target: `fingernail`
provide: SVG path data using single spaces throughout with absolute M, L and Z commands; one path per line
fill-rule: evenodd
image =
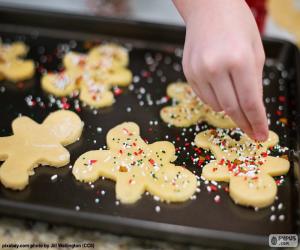
M 267 134 L 262 132 L 257 132 L 259 133 L 255 133 L 255 139 L 259 141 L 266 141 L 268 137 L 268 135 Z

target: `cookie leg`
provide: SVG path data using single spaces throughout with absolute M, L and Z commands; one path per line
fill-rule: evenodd
M 116 183 L 116 197 L 123 203 L 127 204 L 134 203 L 139 199 L 140 199 L 145 190 L 145 185 L 143 179 L 144 178 L 134 178 L 131 173 L 122 173 L 124 174 L 119 174 Z
M 21 165 L 20 162 L 17 158 L 10 157 L 1 165 L 0 170 L 0 180 L 1 182 L 6 188 L 10 188 L 16 190 L 20 190 L 24 189 L 27 184 L 28 186 L 29 178 L 30 173 L 28 172 L 34 168 L 33 162 L 27 162 L 21 161 Z
M 147 190 L 153 195 L 160 197 L 162 201 L 171 202 L 182 202 L 187 200 L 192 197 L 196 190 L 197 186 L 197 180 L 195 175 L 192 172 L 182 167 L 171 164 L 163 167 L 157 171 L 153 171 L 152 175 L 149 175 L 147 182 Z

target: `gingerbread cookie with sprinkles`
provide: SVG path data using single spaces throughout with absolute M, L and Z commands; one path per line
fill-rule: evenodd
M 82 155 L 77 159 L 73 168 L 73 174 L 77 180 L 84 182 L 94 182 L 102 176 L 110 179 L 116 181 L 116 197 L 123 203 L 133 203 L 140 199 L 143 193 L 147 191 L 153 195 L 159 197 L 161 201 L 172 202 L 182 202 L 187 200 L 192 197 L 196 190 L 197 186 L 197 179 L 195 175 L 188 170 L 180 166 L 176 166 L 172 163 L 176 158 L 175 153 L 175 149 L 172 143 L 164 141 L 158 141 L 148 145 L 140 136 L 140 131 L 138 125 L 132 122 L 125 122 L 111 129 L 107 135 L 107 142 L 108 150 L 98 150 L 90 151 Z
M 81 135 L 83 124 L 79 117 L 74 112 L 62 110 L 51 113 L 41 124 L 36 123 L 28 117 L 23 116 L 16 119 L 12 122 L 13 135 L 5 137 L 0 137 L 0 161 L 5 161 L 0 167 L 0 182 L 7 188 L 18 190 L 23 190 L 28 184 L 29 180 L 29 176 L 34 174 L 34 169 L 40 165 L 48 165 L 54 167 L 61 167 L 65 165 L 69 162 L 70 156 L 69 151 L 63 147 L 75 142 Z
M 126 68 L 128 64 L 129 59 L 127 50 L 124 48 L 115 44 L 106 44 L 104 45 L 100 45 L 90 50 L 87 54 L 75 52 L 68 52 L 63 59 L 65 70 L 60 73 L 50 73 L 43 76 L 42 81 L 42 86 L 45 91 L 60 97 L 70 95 L 76 90 L 80 92 L 79 99 L 90 106 L 96 108 L 111 106 L 115 101 L 114 96 L 111 90 L 113 86 L 119 86 L 126 87 L 132 82 L 132 74 L 130 70 Z
M 183 82 L 177 82 L 175 83 L 171 83 L 167 88 L 167 95 L 173 99 L 174 103 L 172 106 L 168 106 L 161 109 L 160 114 L 163 121 L 169 124 L 173 125 L 177 127 L 188 127 L 198 123 L 204 121 L 216 127 L 225 128 L 232 128 L 236 127 L 233 121 L 223 112 L 215 112 L 207 105 L 202 102 L 196 95 L 188 84 Z
M 269 154 L 268 148 L 278 145 L 279 139 L 276 133 L 270 131 L 269 136 L 266 142 L 257 142 L 252 140 L 244 133 L 238 129 L 228 130 L 230 129 L 211 129 L 199 133 L 195 138 L 195 144 L 199 147 L 211 150 L 216 159 L 204 166 L 202 172 L 202 176 L 208 180 L 229 182 L 229 194 L 235 203 L 246 206 L 250 206 L 259 208 L 271 205 L 274 201 L 277 191 L 277 186 L 273 177 L 283 175 L 287 173 L 290 166 L 289 161 L 284 158 L 271 156 Z
M 0 41 L 0 80 L 6 79 L 13 82 L 30 79 L 34 75 L 35 69 L 33 60 L 26 60 L 22 58 L 28 53 L 28 47 L 24 43 L 20 42 L 15 42 L 11 44 L 3 44 L 2 45 Z

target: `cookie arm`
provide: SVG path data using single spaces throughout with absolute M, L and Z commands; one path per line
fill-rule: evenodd
M 159 153 L 157 155 L 156 157 L 161 158 L 163 158 L 164 162 L 168 162 L 167 163 L 175 161 L 177 157 L 176 158 L 175 152 L 175 148 L 173 144 L 167 141 L 159 141 L 157 142 L 154 143 L 150 144 L 149 143 L 149 147 L 152 151 L 154 156 L 155 155 L 154 152 L 155 152 Z
M 10 141 L 11 143 L 12 136 L 7 136 L 9 137 L 0 137 L 0 161 L 2 161 L 6 159 L 7 159 L 8 155 L 9 155 L 10 149 L 9 145 L 11 144 Z
M 101 151 L 99 150 L 95 150 L 91 151 L 85 153 L 78 158 L 75 163 L 72 172 L 76 179 L 83 182 L 93 182 L 97 180 L 101 176 L 111 179 L 116 180 L 116 174 L 113 167 L 111 167 L 111 162 L 113 158 L 112 154 L 106 150 Z

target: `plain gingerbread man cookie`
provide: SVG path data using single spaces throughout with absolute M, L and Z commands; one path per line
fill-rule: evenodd
M 217 160 L 212 161 L 205 166 L 202 171 L 202 176 L 208 180 L 229 182 L 229 193 L 232 199 L 238 204 L 246 206 L 258 207 L 258 208 L 267 206 L 273 203 L 277 192 L 277 187 L 275 181 L 271 176 L 279 176 L 287 173 L 290 165 L 288 160 L 278 157 L 269 156 L 267 150 L 271 147 L 275 146 L 279 141 L 278 135 L 270 130 L 267 142 L 257 142 L 252 140 L 244 133 L 239 130 L 211 129 L 198 134 L 195 139 L 195 144 L 199 147 L 211 150 Z M 232 138 L 229 133 L 240 134 L 239 140 Z
M 160 115 L 163 121 L 177 127 L 188 127 L 195 124 L 199 122 L 205 121 L 210 124 L 216 127 L 225 128 L 232 128 L 236 127 L 233 121 L 226 115 L 222 112 L 214 112 L 210 107 L 203 103 L 201 101 L 196 95 L 191 88 L 187 83 L 179 82 L 169 84 L 167 91 L 167 95 L 172 98 L 177 103 L 174 105 L 165 107 L 161 109 Z
M 17 190 L 21 190 L 25 188 L 29 181 L 29 176 L 33 174 L 34 168 L 40 165 L 47 165 L 55 167 L 61 167 L 65 165 L 69 162 L 70 155 L 67 149 L 62 146 L 65 146 L 74 143 L 81 135 L 83 124 L 79 117 L 74 112 L 62 110 L 64 111 L 57 111 L 52 113 L 44 120 L 42 124 L 39 124 L 25 116 L 17 118 L 12 122 L 13 135 L 6 137 L 0 137 L 0 161 L 5 161 L 0 167 L 0 181 L 5 187 Z
M 20 58 L 27 54 L 28 50 L 27 46 L 21 42 L 16 42 L 11 44 L 0 44 L 0 80 L 7 79 L 14 82 L 31 78 L 34 74 L 34 64 L 32 60 L 25 60 Z
M 76 90 L 80 91 L 79 99 L 94 108 L 98 108 L 111 106 L 115 101 L 111 88 L 114 86 L 128 86 L 132 80 L 132 72 L 125 67 L 128 65 L 128 51 L 120 46 L 113 44 L 108 44 L 106 45 L 101 45 L 94 48 L 87 54 L 75 52 L 69 52 L 63 57 L 63 62 L 65 69 L 62 73 L 48 74 L 44 75 L 42 79 L 42 88 L 47 92 L 60 97 L 70 95 Z
M 73 174 L 77 180 L 85 182 L 93 182 L 103 176 L 112 180 L 116 181 L 116 197 L 123 203 L 133 203 L 140 199 L 143 193 L 147 190 L 153 195 L 160 197 L 161 200 L 168 202 L 183 202 L 190 198 L 194 193 L 197 187 L 197 181 L 196 176 L 186 169 L 171 163 L 176 159 L 175 153 L 175 149 L 172 143 L 164 141 L 160 141 L 150 144 L 145 143 L 140 136 L 139 126 L 132 122 L 125 122 L 111 129 L 107 135 L 107 145 L 110 150 L 100 150 L 90 151 L 80 156 L 75 163 L 73 170 Z

